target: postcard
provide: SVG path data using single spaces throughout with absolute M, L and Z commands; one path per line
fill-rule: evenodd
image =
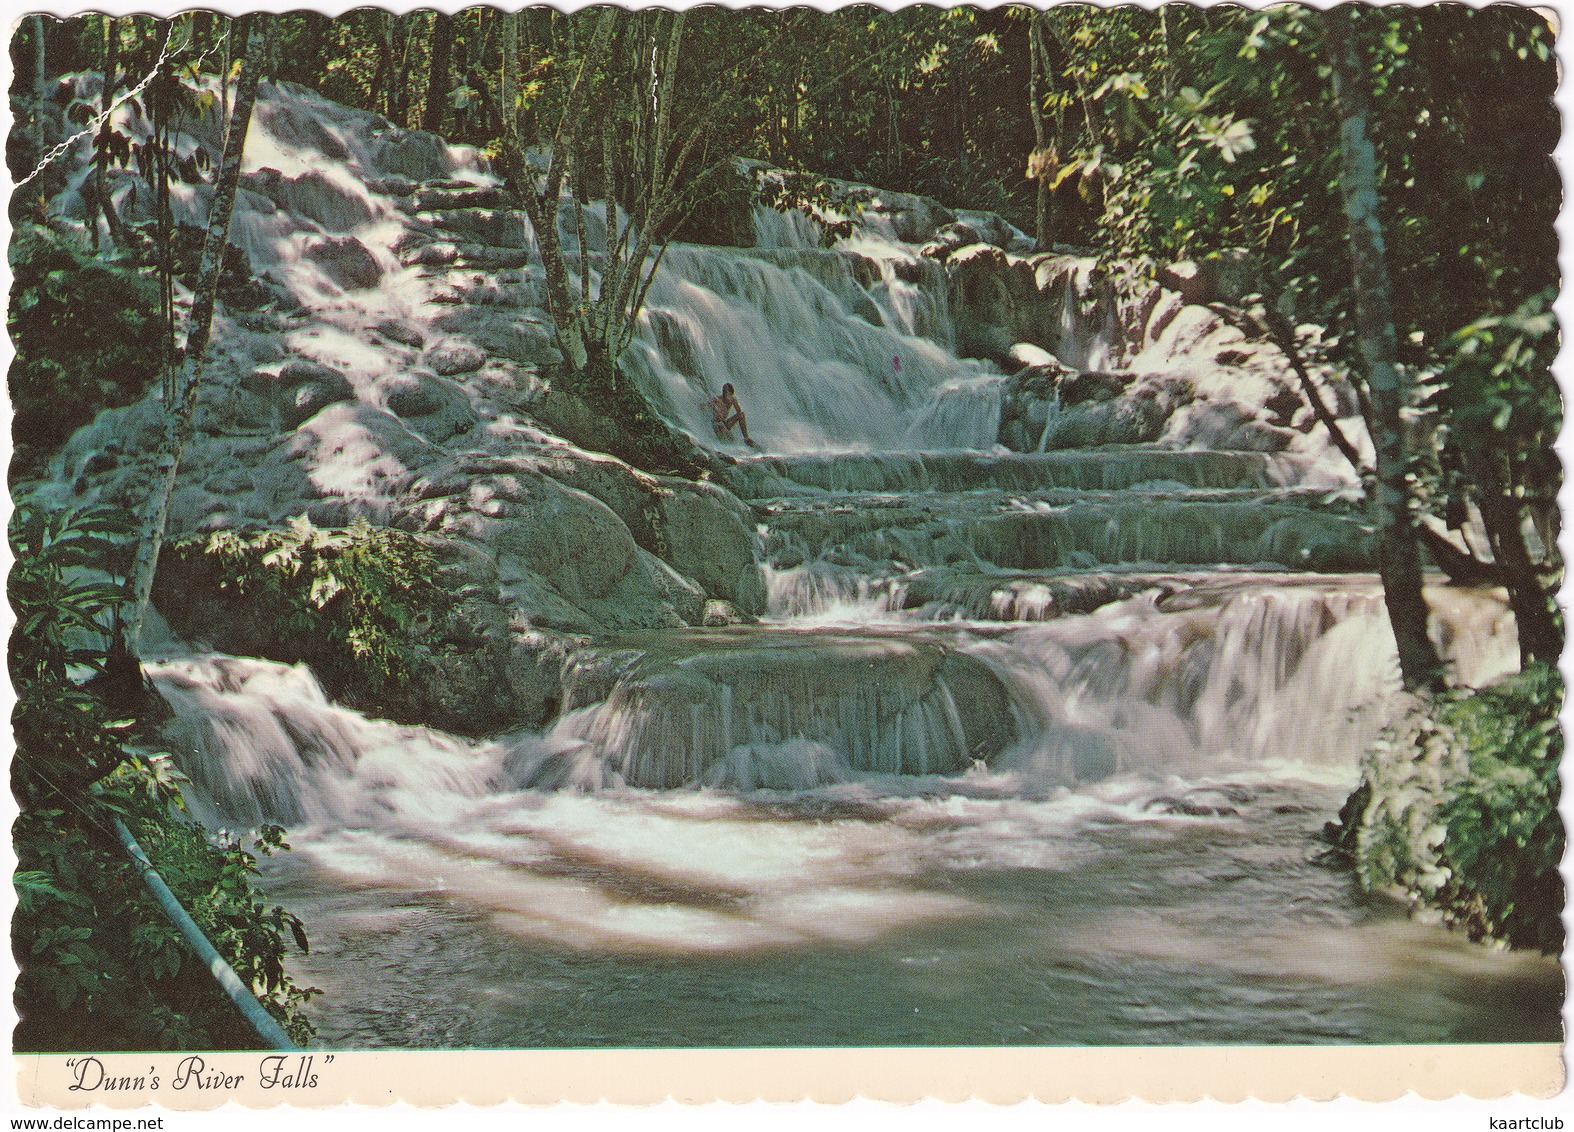
M 1142 1101 L 1554 1097 L 1564 1086 L 1559 505 L 1556 29 L 1532 7 L 1265 8 L 572 8 L 24 14 L 11 28 L 10 458 L 17 1099 L 56 1111 L 677 1101 Z

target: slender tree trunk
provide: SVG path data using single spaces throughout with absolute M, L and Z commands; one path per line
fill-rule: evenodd
M 452 16 L 440 12 L 435 14 L 431 35 L 430 63 L 426 96 L 423 108 L 422 128 L 433 133 L 443 133 L 448 94 L 450 87 L 450 76 L 453 39 Z
M 126 625 L 126 643 L 136 653 L 168 519 L 169 506 L 184 449 L 193 427 L 203 363 L 209 340 L 246 137 L 255 102 L 269 16 L 258 14 L 242 19 L 247 31 L 246 53 L 233 111 L 228 124 L 222 161 L 217 176 L 200 267 L 195 286 L 184 357 L 172 399 L 165 400 L 165 434 L 161 448 L 159 470 L 145 516 L 132 573 L 132 610 Z
M 1480 488 L 1478 502 L 1496 562 L 1515 617 L 1522 665 L 1538 660 L 1556 665 L 1562 652 L 1563 633 L 1526 547 L 1523 528 L 1524 516 L 1513 495 L 1503 454 L 1495 451 L 1480 451 L 1470 454 L 1470 471 Z
M 233 36 L 236 30 L 236 19 L 227 17 L 221 61 L 220 80 L 220 109 L 223 119 L 227 121 L 231 111 L 230 100 L 231 76 L 234 54 Z
M 48 99 L 48 89 L 46 70 L 45 18 L 35 14 L 32 18 L 33 25 L 35 118 L 34 123 L 35 140 L 41 161 L 46 151 L 44 108 Z
M 1365 364 L 1372 407 L 1369 422 L 1376 453 L 1376 480 L 1372 504 L 1378 537 L 1379 564 L 1390 621 L 1396 638 L 1404 686 L 1411 691 L 1433 690 L 1442 687 L 1442 664 L 1427 632 L 1428 611 L 1422 594 L 1422 570 L 1411 513 L 1401 415 L 1410 394 L 1409 383 L 1397 364 L 1397 341 L 1380 219 L 1376 155 L 1371 133 L 1365 57 L 1356 42 L 1352 11 L 1335 9 L 1324 16 L 1336 95 L 1342 117 L 1340 186 L 1348 223 L 1359 346 Z
M 151 107 L 150 118 L 153 126 L 149 142 L 151 149 L 152 191 L 160 292 L 161 315 L 164 322 L 164 356 L 162 368 L 166 399 L 172 395 L 174 375 L 175 333 L 173 238 L 173 222 L 169 200 L 169 182 L 170 174 L 168 126 L 169 107 L 167 99 L 155 98 L 151 89 L 145 104 Z M 173 31 L 174 19 L 158 21 L 154 47 L 155 71 L 172 65 L 163 56 Z
M 106 144 L 113 127 L 109 114 L 114 92 L 118 86 L 119 42 L 119 24 L 115 16 L 105 16 L 105 48 L 100 113 L 104 119 L 97 138 L 91 185 L 92 198 L 89 206 L 103 212 L 111 244 L 123 248 L 127 243 L 125 230 L 107 187 L 107 169 L 109 156 Z M 95 247 L 98 243 L 98 231 L 96 221 L 91 229 Z
M 377 65 L 373 80 L 374 109 L 391 120 L 393 116 L 393 102 L 392 91 L 394 64 L 393 24 L 394 16 L 387 12 L 379 12 L 376 17 L 379 33 L 379 48 Z
M 410 15 L 392 15 L 390 19 L 393 25 L 397 49 L 394 56 L 397 61 L 392 74 L 392 88 L 389 95 L 390 109 L 390 120 L 400 127 L 407 128 L 411 125 L 409 117 L 410 61 L 410 44 L 412 38 L 409 25 Z
M 586 337 L 587 313 L 575 297 L 563 252 L 557 221 L 560 192 L 568 169 L 567 155 L 576 149 L 577 132 L 595 72 L 610 46 L 619 12 L 610 7 L 603 10 L 587 54 L 568 93 L 564 112 L 552 139 L 550 162 L 542 191 L 536 192 L 535 178 L 525 158 L 524 141 L 519 137 L 516 115 L 505 112 L 505 131 L 499 156 L 507 186 L 521 199 L 535 234 L 546 277 L 548 308 L 553 318 L 560 346 L 574 373 L 584 373 L 591 356 Z
M 1030 86 L 1029 95 L 1030 109 L 1035 138 L 1035 150 L 1029 161 L 1029 174 L 1036 180 L 1035 249 L 1041 252 L 1049 250 L 1052 242 L 1050 209 L 1051 197 L 1051 172 L 1048 167 L 1049 141 L 1042 102 L 1043 94 L 1042 86 L 1049 82 L 1041 42 L 1040 21 L 1043 17 L 1042 13 L 1035 13 L 1029 21 Z
M 500 115 L 505 123 L 513 121 L 513 116 L 517 114 L 519 81 L 518 30 L 519 17 L 516 12 L 502 10 L 499 14 L 502 55 L 501 104 Z

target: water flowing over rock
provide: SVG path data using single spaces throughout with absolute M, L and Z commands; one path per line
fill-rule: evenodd
M 1347 787 L 1358 756 L 1396 710 L 1397 668 L 1358 482 L 1304 406 L 1286 359 L 1204 303 L 1245 299 L 1249 264 L 1167 270 L 1151 288 L 1117 287 L 1121 267 L 1069 249 L 1044 254 L 999 215 L 841 182 L 821 215 L 739 204 L 694 221 L 666 253 L 620 368 L 670 426 L 706 450 L 713 470 L 700 482 L 644 471 L 561 438 L 596 435 L 589 401 L 566 395 L 534 235 L 479 153 L 283 84 L 263 84 L 233 229 L 267 302 L 220 310 L 193 438 L 171 504 L 173 535 L 362 520 L 412 533 L 435 549 L 444 601 L 405 628 L 416 675 L 387 722 L 350 709 L 356 689 L 319 685 L 285 626 L 262 623 L 206 557 L 161 568 L 155 599 L 175 635 L 148 670 L 175 713 L 167 738 L 205 823 L 290 825 L 294 854 L 263 867 L 313 924 L 313 976 L 348 1000 L 368 975 L 440 990 L 323 1024 L 334 1042 L 408 1043 L 412 1012 L 441 1017 L 441 1041 L 496 1047 L 556 1040 L 533 1019 L 564 997 L 591 1046 L 608 984 L 634 1003 L 609 1034 L 694 1001 L 693 986 L 745 987 L 762 1015 L 808 986 L 817 1018 L 885 979 L 893 1002 L 937 986 L 985 1022 L 967 1041 L 1058 1041 L 1112 1001 L 1143 1003 L 1116 1041 L 1221 1041 L 1195 1019 L 1232 995 L 1258 1027 L 1223 1030 L 1229 1041 L 1368 1039 L 1369 1000 L 1406 979 L 1476 978 L 1474 963 L 1381 919 L 1313 858 L 1310 837 Z M 153 479 L 163 410 L 153 392 L 78 431 L 34 490 L 55 503 L 92 499 L 139 507 Z M 1464 682 L 1485 682 L 1516 664 L 1513 621 L 1498 593 L 1431 585 L 1432 632 Z M 594 284 L 604 223 L 592 207 L 583 247 L 566 200 L 557 218 L 576 283 Z M 731 383 L 757 448 L 716 432 L 707 402 Z M 1381 1040 L 1455 1040 L 1453 999 Z M 1259 1004 L 1271 979 L 1284 999 L 1326 995 L 1299 1031 Z M 1356 444 L 1367 444 L 1349 383 L 1314 374 Z M 67 222 L 84 218 L 82 146 L 51 207 Z M 922 1044 L 927 1029 L 866 1031 L 858 1020 L 812 1033 Z M 1167 1007 L 1182 969 L 1208 1005 Z M 781 184 L 787 173 L 740 162 L 740 185 Z M 201 224 L 202 193 L 177 199 L 178 220 Z M 1052 989 L 1020 1008 L 1025 969 Z M 703 1038 L 733 1035 L 731 1012 Z
M 320 524 L 343 524 L 358 516 L 481 549 L 476 580 L 529 625 L 573 632 L 699 623 L 708 597 L 756 612 L 762 607 L 748 510 L 719 487 L 668 489 L 614 461 L 575 449 L 536 428 L 528 410 L 550 384 L 559 363 L 528 228 L 474 152 L 342 107 L 291 84 L 265 84 L 250 138 L 232 237 L 271 283 L 274 301 L 246 319 L 220 309 L 193 440 L 171 505 L 171 532 L 276 525 L 300 513 Z M 151 400 L 105 414 L 71 441 L 43 490 L 132 503 L 151 481 L 159 407 Z M 79 195 L 67 190 L 55 203 L 68 216 L 81 214 Z M 181 221 L 200 222 L 200 201 L 177 201 Z M 639 531 L 639 549 L 679 561 L 639 559 L 630 523 Z M 681 532 L 667 537 L 668 514 Z
M 851 234 L 826 247 L 822 226 L 800 213 L 754 208 L 751 247 L 669 247 L 623 366 L 673 425 L 721 454 L 724 484 L 662 480 L 557 440 L 549 425 L 572 405 L 548 394 L 559 363 L 531 231 L 477 155 L 284 84 L 264 87 L 235 224 L 236 238 L 278 298 L 248 319 L 220 317 L 195 439 L 171 506 L 173 532 L 276 525 L 299 513 L 325 525 L 360 517 L 418 532 L 454 549 L 470 584 L 529 629 L 564 635 L 660 628 L 771 613 L 772 593 L 797 615 L 815 616 L 854 593 L 888 595 L 940 570 L 957 585 L 1000 572 L 1218 563 L 1349 570 L 1369 562 L 1368 533 L 1348 505 L 1325 508 L 1312 491 L 1347 489 L 1353 479 L 1312 435 L 1266 419 L 1285 380 L 1270 351 L 1171 294 L 1125 304 L 1089 257 L 1022 254 L 1021 235 L 992 213 L 951 211 L 933 201 L 853 184 L 832 187 Z M 53 471 L 75 494 L 133 502 L 149 483 L 158 410 L 149 402 L 110 412 L 73 438 Z M 713 434 L 707 402 L 726 383 L 737 388 L 762 456 Z M 540 675 L 515 721 L 532 722 L 559 697 Z M 579 237 L 565 210 L 558 222 L 576 257 Z M 592 251 L 603 235 L 593 209 L 586 234 Z M 81 203 L 68 191 L 56 203 L 69 213 Z

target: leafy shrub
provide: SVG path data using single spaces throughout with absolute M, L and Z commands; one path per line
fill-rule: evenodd
M 453 600 L 435 581 L 439 566 L 436 550 L 413 534 L 357 520 L 345 529 L 319 528 L 300 515 L 284 529 L 247 534 L 228 530 L 176 540 L 168 549 L 185 595 L 161 587 L 157 596 L 161 609 L 198 596 L 217 598 L 224 618 L 244 618 L 248 626 L 247 650 L 288 663 L 307 662 L 330 693 L 358 706 L 386 709 L 390 698 L 410 685 L 424 654 L 417 643 L 419 631 Z
M 313 1030 L 299 1008 L 318 991 L 296 985 L 282 966 L 289 940 L 305 950 L 304 925 L 280 906 L 266 907 L 254 885 L 257 855 L 283 848 L 282 831 L 273 826 L 252 834 L 250 851 L 240 837 L 226 833 L 213 836 L 170 811 L 178 802 L 179 779 L 165 761 L 138 758 L 129 760 L 86 797 L 23 811 L 13 831 L 18 858 L 18 908 L 12 925 L 13 947 L 20 969 L 14 995 L 20 1021 L 13 1039 L 17 1049 L 58 1050 L 256 1048 L 259 1041 L 150 895 L 113 831 L 112 818 L 121 816 L 203 932 L 297 1043 L 308 1041 Z
M 1397 889 L 1440 908 L 1475 938 L 1501 939 L 1515 946 L 1559 952 L 1564 939 L 1560 915 L 1565 894 L 1558 870 L 1566 835 L 1557 811 L 1562 738 L 1557 719 L 1563 687 L 1555 669 L 1535 664 L 1517 676 L 1485 689 L 1456 691 L 1418 705 L 1401 724 L 1388 730 L 1365 759 L 1362 784 L 1340 815 L 1345 827 L 1335 835 L 1338 846 L 1352 855 L 1359 878 L 1368 889 Z
M 12 782 L 21 810 L 13 829 L 18 905 L 12 924 L 13 948 L 20 968 L 14 996 L 20 1020 L 13 1045 L 28 1050 L 251 1047 L 259 1042 L 147 892 L 113 830 L 117 818 L 128 824 L 174 892 L 235 970 L 298 1042 L 312 1032 L 299 1007 L 317 992 L 295 985 L 282 966 L 288 939 L 305 950 L 303 925 L 282 907 L 267 908 L 253 884 L 257 854 L 284 848 L 280 830 L 267 828 L 251 836 L 252 850 L 233 834 L 209 835 L 181 815 L 183 779 L 155 745 L 152 703 L 133 662 L 130 679 L 117 674 L 111 624 L 124 593 L 113 576 L 103 572 L 124 550 L 125 521 L 104 508 L 45 514 L 23 503 L 12 520 L 11 535 L 16 561 L 9 588 L 19 625 L 10 662 L 17 697 Z
M 1468 774 L 1441 808 L 1441 816 L 1447 832 L 1441 848 L 1441 861 L 1452 872 L 1441 896 L 1474 935 L 1506 939 L 1515 946 L 1535 947 L 1552 954 L 1561 950 L 1564 934 L 1560 918 L 1565 896 L 1559 869 L 1566 837 L 1557 809 L 1560 795 L 1559 770 L 1563 741 L 1557 717 L 1562 698 L 1562 682 L 1555 668 L 1534 664 L 1514 680 L 1445 702 L 1439 713 L 1468 758 Z
M 156 282 L 132 263 L 95 258 L 77 238 L 29 224 L 14 233 L 11 250 L 13 278 L 8 324 L 16 353 L 8 377 L 13 409 L 14 467 L 20 474 L 33 476 L 70 435 L 102 409 L 127 404 L 140 397 L 161 366 L 165 343 Z

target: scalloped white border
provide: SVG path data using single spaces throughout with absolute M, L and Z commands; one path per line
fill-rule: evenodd
M 55 1114 L 165 1116 L 162 1132 L 191 1132 L 198 1128 L 276 1132 L 285 1120 L 293 1132 L 401 1132 L 463 1122 L 466 1131 L 621 1128 L 631 1119 L 646 1127 L 692 1130 L 773 1128 L 810 1121 L 826 1129 L 960 1130 L 980 1123 L 1058 1132 L 1063 1128 L 1219 1130 L 1322 1127 L 1337 1120 L 1343 1132 L 1427 1128 L 1491 1132 L 1490 1119 L 1555 1121 L 1574 1132 L 1574 1099 L 1566 1095 L 1565 1047 L 1553 1044 L 1481 1046 L 906 1049 L 335 1053 L 316 1090 L 282 1097 L 259 1089 L 183 1098 L 169 1091 L 86 1096 L 70 1093 L 64 1055 L 16 1055 L 14 1075 L 0 1074 L 0 1115 L 54 1121 Z M 161 15 L 196 7 L 231 13 L 312 9 L 336 16 L 358 7 L 460 10 L 475 0 L 398 0 L 375 5 L 346 0 L 80 0 L 0 0 L 0 21 L 10 32 L 23 13 L 146 12 Z M 167 1082 L 183 1055 L 143 1054 L 104 1058 L 114 1072 L 141 1073 L 153 1066 Z M 258 1053 L 205 1055 L 255 1081 Z M 1555 307 L 1574 352 L 1574 302 L 1567 288 Z M 1558 225 L 1565 268 L 1574 258 L 1574 232 L 1567 208 Z M 1574 776 L 1566 774 L 1563 819 L 1574 829 Z M 1562 26 L 1571 0 L 1534 5 Z M 0 997 L 0 1025 L 8 1034 L 16 1019 L 8 994 Z M 16 968 L 8 948 L 0 947 L 0 975 L 13 984 Z M 1566 123 L 1574 123 L 1574 104 L 1564 83 L 1557 98 Z M 1567 351 L 1555 371 L 1574 406 Z M 16 900 L 9 885 L 0 885 L 0 910 L 8 921 Z M 1566 434 L 1556 447 L 1574 473 L 1574 443 Z M 16 814 L 9 792 L 0 788 L 0 819 Z M 0 136 L 11 129 L 8 100 L 0 99 Z M 10 365 L 10 340 L 0 333 L 0 369 Z M 1570 150 L 1568 127 L 1555 156 L 1567 168 Z M 0 863 L 15 865 L 8 838 L 0 837 Z M 1565 475 L 1563 506 L 1574 500 L 1574 474 Z M 1560 546 L 1566 561 L 1574 561 L 1574 531 Z M 1574 994 L 1564 1001 L 1565 1034 L 1574 1015 Z M 10 458 L 9 429 L 0 430 L 0 456 Z M 0 76 L 9 86 L 10 58 L 0 52 Z M 8 715 L 10 691 L 0 680 L 0 708 Z M 0 628 L 10 630 L 10 609 L 0 601 Z M 9 223 L 0 212 L 0 240 L 9 241 Z M 1568 51 L 1560 27 L 1559 59 L 1566 66 Z M 0 542 L 0 568 L 9 568 L 9 550 Z M 666 0 L 668 7 L 691 7 L 697 0 Z M 556 7 L 582 7 L 585 0 L 558 0 Z M 9 515 L 9 493 L 0 493 L 0 510 Z M 807 7 L 830 8 L 829 0 L 808 0 Z
M 1551 1097 L 1565 1085 L 1561 1045 L 1546 1043 L 1509 1045 L 1060 1048 L 787 1049 L 783 1050 L 328 1052 L 282 1055 L 285 1069 L 308 1068 L 316 1087 L 287 1090 L 262 1088 L 262 1061 L 282 1056 L 262 1052 L 98 1055 L 103 1073 L 112 1078 L 140 1076 L 148 1086 L 135 1091 L 74 1091 L 75 1072 L 68 1063 L 85 1055 L 29 1055 L 17 1057 L 19 1100 L 62 1110 L 116 1110 L 150 1105 L 178 1111 L 213 1109 L 232 1101 L 250 1107 L 416 1104 L 421 1106 L 577 1103 L 652 1105 L 670 1098 L 683 1103 L 813 1102 L 837 1104 L 862 1096 L 893 1102 L 984 1100 L 994 1104 L 1068 1101 L 1111 1104 L 1136 1096 L 1151 1102 L 1329 1100 L 1343 1095 L 1390 1101 L 1410 1093 L 1425 1099 Z M 237 1087 L 173 1088 L 182 1063 L 199 1057 L 206 1072 L 241 1078 Z

